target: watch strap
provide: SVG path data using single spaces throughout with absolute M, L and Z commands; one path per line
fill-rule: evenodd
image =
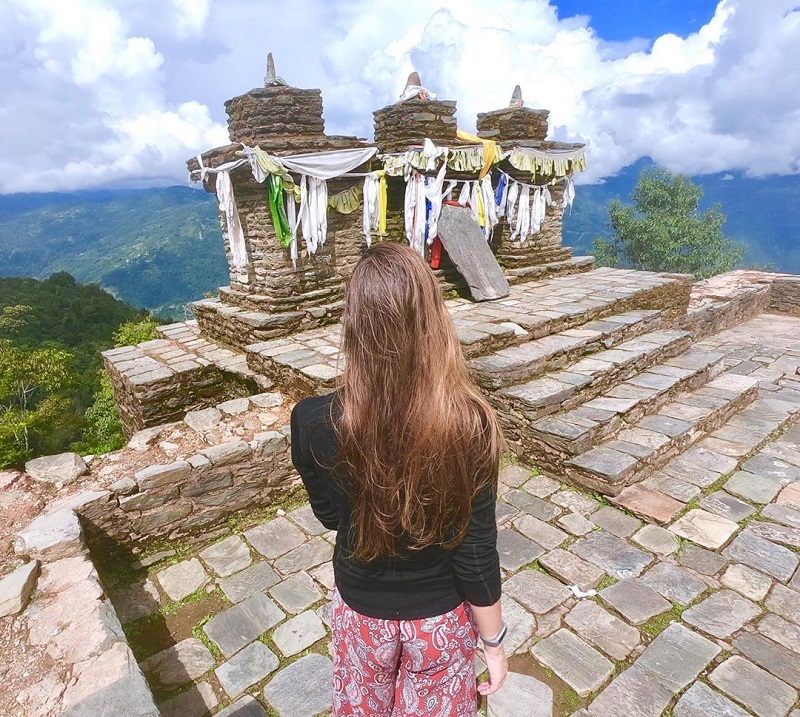
M 495 647 L 500 646 L 506 636 L 508 629 L 508 625 L 503 621 L 502 627 L 496 637 L 492 639 L 488 639 L 481 637 L 481 640 L 484 646 Z

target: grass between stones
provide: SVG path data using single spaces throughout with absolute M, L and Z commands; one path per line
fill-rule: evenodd
M 680 605 L 676 603 L 672 603 L 672 608 L 668 611 L 652 618 L 640 626 L 640 630 L 651 637 L 656 637 L 668 627 L 674 620 L 680 620 L 682 613 L 686 610 L 688 606 Z
M 613 576 L 609 575 L 605 575 L 599 582 L 594 589 L 598 592 L 619 582 L 619 579 Z

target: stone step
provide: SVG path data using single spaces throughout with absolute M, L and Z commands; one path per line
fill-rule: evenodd
M 494 390 L 526 381 L 533 376 L 561 367 L 579 357 L 617 344 L 657 328 L 661 320 L 661 312 L 654 310 L 628 312 L 585 323 L 576 328 L 569 329 L 497 351 L 491 354 L 468 360 L 468 366 L 477 383 L 484 388 Z
M 684 277 L 646 272 L 631 272 L 627 270 L 599 269 L 588 273 L 553 278 L 514 286 L 507 298 L 497 301 L 477 303 L 461 298 L 446 301 L 446 307 L 452 315 L 465 357 L 473 358 L 573 328 L 613 314 L 660 311 L 670 321 L 685 313 L 690 286 Z M 296 397 L 330 391 L 341 368 L 339 361 L 340 324 L 335 324 L 284 337 L 248 344 L 245 348 L 249 368 L 275 382 L 283 390 Z M 642 313 L 631 324 L 648 316 Z
M 667 360 L 688 349 L 691 342 L 691 333 L 674 329 L 663 329 L 653 331 L 628 340 L 533 380 L 506 388 L 491 395 L 490 400 L 497 410 L 503 422 L 513 431 L 513 426 L 522 426 L 558 411 L 566 412 L 596 397 L 620 383 L 653 365 Z
M 564 261 L 558 261 L 532 266 L 505 269 L 505 273 L 510 284 L 514 284 L 543 278 L 573 274 L 591 271 L 594 266 L 594 256 L 576 256 Z
M 627 423 L 633 423 L 660 408 L 678 394 L 701 387 L 723 370 L 724 353 L 692 349 L 644 369 L 617 383 L 612 376 L 604 375 L 604 356 L 619 362 L 621 371 L 626 372 L 625 360 L 637 361 L 637 352 L 629 357 L 619 349 L 612 349 L 574 365 L 578 369 L 586 368 L 598 372 L 597 381 L 613 385 L 598 397 L 589 389 L 583 402 L 581 394 L 574 396 L 563 395 L 567 407 L 574 403 L 578 405 L 538 419 L 522 429 L 523 445 L 542 466 L 559 467 L 566 457 L 583 453 L 612 434 Z M 500 394 L 513 394 L 518 387 L 511 387 Z M 521 391 L 516 391 L 517 400 L 525 394 Z M 647 362 L 647 357 L 643 356 L 638 361 Z M 681 337 L 678 341 L 683 343 L 685 339 Z M 528 398 L 532 402 L 535 395 Z
M 741 409 L 755 400 L 758 394 L 758 378 L 727 373 L 723 373 L 695 391 L 688 391 L 677 396 L 656 413 L 647 415 L 621 430 L 600 444 L 564 462 L 564 467 L 567 477 L 574 482 L 606 494 L 617 495 L 627 486 L 645 478 L 709 433 L 717 429 Z

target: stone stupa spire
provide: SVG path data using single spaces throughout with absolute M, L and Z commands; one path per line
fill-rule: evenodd
M 519 84 L 517 84 L 514 89 L 512 95 L 509 105 L 510 108 L 518 109 L 523 107 L 523 101 L 522 97 L 521 88 Z
M 264 83 L 265 87 L 274 86 L 287 86 L 287 83 L 280 77 L 276 73 L 274 59 L 270 51 L 267 56 L 267 69 Z

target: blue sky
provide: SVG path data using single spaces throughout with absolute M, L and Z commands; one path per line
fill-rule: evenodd
M 419 70 L 426 85 L 444 98 L 457 100 L 459 126 L 471 131 L 478 112 L 506 106 L 515 83 L 520 83 L 528 106 L 549 109 L 551 138 L 586 143 L 589 165 L 583 181 L 597 181 L 646 156 L 676 171 L 697 174 L 740 171 L 752 175 L 800 173 L 800 0 L 593 0 L 300 0 L 0 0 L 0 75 L 3 79 L 0 107 L 0 192 L 61 191 L 94 187 L 160 185 L 186 181 L 185 159 L 228 141 L 223 102 L 262 83 L 267 50 L 275 52 L 279 74 L 296 86 L 322 88 L 327 132 L 372 138 L 372 111 L 396 100 L 410 71 Z

